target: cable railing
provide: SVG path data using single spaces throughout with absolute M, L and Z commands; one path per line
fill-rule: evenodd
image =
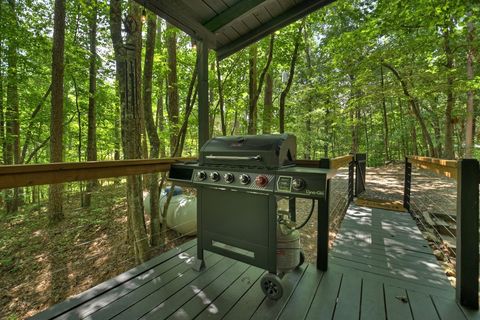
M 318 200 L 315 207 L 311 207 L 309 216 L 312 216 L 314 209 L 317 211 L 316 220 L 311 221 L 310 225 L 306 224 L 309 228 L 305 233 L 301 233 L 302 243 L 308 242 L 307 247 L 316 251 L 314 254 L 306 255 L 308 261 L 310 257 L 315 256 L 317 269 L 326 271 L 328 268 L 328 252 L 336 233 L 350 202 L 352 201 L 356 190 L 363 192 L 365 184 L 364 178 L 365 174 L 359 174 L 360 170 L 365 173 L 366 158 L 366 154 L 361 154 L 353 155 L 351 154 L 330 159 L 326 158 L 319 160 L 296 160 L 296 164 L 303 167 L 310 167 L 315 168 L 328 169 L 328 178 L 326 182 L 326 190 L 325 197 Z M 289 203 L 290 213 L 292 220 L 296 221 L 296 199 L 292 198 Z M 355 181 L 354 177 L 363 180 L 361 183 Z M 339 170 L 348 166 L 348 171 Z M 315 246 L 311 244 L 313 240 L 317 243 Z M 361 187 L 355 188 L 356 183 Z
M 193 158 L 173 159 L 106 161 L 79 163 L 63 163 L 4 166 L 0 167 L 0 192 L 12 195 L 15 187 L 20 191 L 20 200 L 17 213 L 0 212 L 0 227 L 3 231 L 0 235 L 0 291 L 12 293 L 2 298 L 2 304 L 8 306 L 0 310 L 0 318 L 14 315 L 21 318 L 30 316 L 55 303 L 89 288 L 139 264 L 135 251 L 136 245 L 149 241 L 155 236 L 159 236 L 164 240 L 160 245 L 148 247 L 144 254 L 151 257 L 171 249 L 193 238 L 189 233 L 180 234 L 172 229 L 193 222 L 188 220 L 151 233 L 149 215 L 144 213 L 146 233 L 141 238 L 132 238 L 128 233 L 126 182 L 128 176 L 141 176 L 144 181 L 153 173 L 167 172 L 172 164 L 178 161 L 191 161 Z M 323 159 L 319 161 L 299 160 L 298 165 L 336 170 L 336 175 L 328 183 L 328 196 L 321 210 L 328 210 L 329 229 L 333 232 L 337 229 L 350 202 L 353 198 L 355 188 L 354 171 L 357 164 L 353 155 L 330 159 Z M 57 225 L 50 225 L 48 219 L 48 187 L 53 184 L 63 184 L 63 210 L 66 218 Z M 92 198 L 89 206 L 85 206 L 83 199 L 88 192 Z M 92 190 L 86 190 L 87 181 L 98 181 Z M 319 224 L 310 222 L 315 231 Z M 147 190 L 149 185 L 145 182 L 142 189 Z M 315 236 L 311 241 L 315 243 Z
M 0 292 L 6 293 L 1 296 L 0 318 L 23 318 L 31 316 L 41 310 L 70 296 L 83 291 L 120 273 L 138 265 L 138 257 L 134 254 L 136 245 L 142 242 L 150 243 L 152 237 L 156 236 L 163 240 L 156 246 L 148 245 L 143 255 L 152 257 L 192 239 L 192 234 L 187 233 L 181 234 L 173 230 L 192 221 L 183 221 L 177 225 L 154 232 L 150 228 L 149 214 L 145 214 L 145 231 L 144 236 L 133 238 L 128 233 L 126 176 L 142 176 L 142 180 L 148 180 L 152 173 L 167 172 L 171 164 L 181 159 L 156 159 L 146 160 L 103 161 L 98 162 L 0 166 L 0 191 L 3 196 L 13 196 L 16 187 L 18 200 L 16 211 L 8 212 L 2 209 L 11 198 L 0 197 L 0 261 Z M 54 226 L 48 223 L 48 193 L 49 185 L 63 183 L 63 206 L 64 220 Z M 85 187 L 90 179 L 98 181 L 92 190 L 87 191 Z M 91 197 L 90 206 L 86 206 L 83 200 L 88 191 Z M 148 184 L 144 182 L 144 190 L 148 189 Z
M 434 235 L 427 237 L 438 255 L 448 250 L 447 258 L 451 264 L 455 264 L 456 292 L 457 301 L 463 305 L 478 310 L 479 268 L 479 194 L 480 172 L 479 162 L 475 159 L 450 160 L 426 157 L 408 156 L 405 162 L 404 198 L 403 205 L 412 214 L 423 230 Z M 437 190 L 444 188 L 442 199 L 435 195 L 431 190 Z M 444 176 L 451 179 L 444 179 L 437 185 L 434 180 L 439 180 L 438 176 Z M 452 189 L 457 191 L 450 195 Z

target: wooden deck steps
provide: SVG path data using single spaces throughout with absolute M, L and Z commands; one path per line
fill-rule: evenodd
M 211 253 L 206 253 L 206 269 L 201 272 L 194 272 L 191 268 L 196 247 L 195 239 L 121 275 L 51 308 L 37 315 L 34 319 L 245 319 L 402 319 L 480 319 L 479 313 L 465 310 L 457 305 L 454 298 L 454 291 L 425 241 L 408 213 L 404 213 L 350 206 L 330 255 L 328 272 L 320 272 L 310 263 L 283 277 L 284 295 L 279 301 L 272 301 L 265 298 L 259 284 L 263 270 Z

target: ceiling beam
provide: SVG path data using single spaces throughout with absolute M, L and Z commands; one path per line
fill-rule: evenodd
M 255 8 L 259 5 L 266 1 L 264 0 L 243 0 L 236 2 L 233 6 L 228 8 L 205 23 L 204 22 L 204 26 L 210 31 L 214 32 L 218 30 L 224 26 L 230 23 L 237 18 Z
M 171 24 L 177 27 L 191 36 L 195 39 L 203 41 L 209 48 L 216 48 L 216 37 L 213 33 L 192 17 L 188 15 L 189 9 L 183 2 L 178 0 L 174 1 L 168 0 L 134 0 L 157 15 L 161 17 Z
M 300 3 L 299 3 L 283 13 L 276 17 L 261 25 L 255 29 L 222 47 L 217 48 L 217 55 L 219 59 L 223 59 L 274 32 L 282 28 L 327 5 L 335 1 L 336 0 L 306 0 Z

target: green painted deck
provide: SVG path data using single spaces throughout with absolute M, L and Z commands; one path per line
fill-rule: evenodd
M 455 293 L 429 247 L 409 214 L 376 209 L 370 209 L 351 205 L 348 210 L 330 255 L 328 272 L 319 272 L 314 265 L 308 264 L 284 277 L 283 282 L 285 289 L 283 297 L 277 301 L 266 300 L 258 284 L 264 270 L 211 253 L 206 253 L 206 269 L 197 273 L 190 268 L 196 250 L 196 241 L 191 241 L 66 301 L 38 314 L 34 319 L 226 319 L 437 319 L 480 319 L 480 312 L 462 309 L 455 301 Z

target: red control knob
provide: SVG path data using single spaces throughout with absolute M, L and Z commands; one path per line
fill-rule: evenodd
M 255 182 L 258 187 L 265 187 L 268 183 L 269 181 L 267 176 L 263 175 L 260 175 L 256 177 Z

